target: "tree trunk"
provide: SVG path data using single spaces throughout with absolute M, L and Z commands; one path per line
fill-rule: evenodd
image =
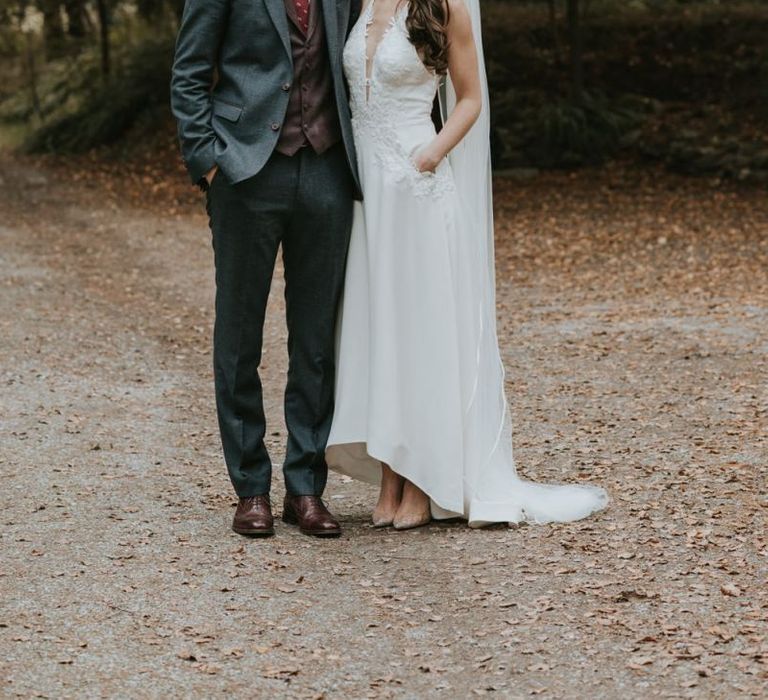
M 63 4 L 68 20 L 68 32 L 69 36 L 75 39 L 81 39 L 85 37 L 87 33 L 87 21 L 85 4 L 85 0 L 64 0 Z
M 582 96 L 584 88 L 583 53 L 583 39 L 582 28 L 580 20 L 580 7 L 579 0 L 567 0 L 567 18 L 570 46 L 570 83 L 571 97 L 575 100 L 579 100 Z
M 173 9 L 178 20 L 180 21 L 184 10 L 185 0 L 169 0 L 170 4 Z
M 97 7 L 99 22 L 101 53 L 101 62 L 102 76 L 106 82 L 111 72 L 111 50 L 109 32 L 109 11 L 106 4 L 107 0 L 97 0 Z
M 25 32 L 25 65 L 28 79 L 28 83 L 30 94 L 30 99 L 34 113 L 39 120 L 42 121 L 42 112 L 38 89 L 38 84 L 33 42 L 29 34 Z
M 136 0 L 136 8 L 139 14 L 143 19 L 148 20 L 156 18 L 163 10 L 162 3 L 157 0 Z
M 42 122 L 43 117 L 38 88 L 37 68 L 35 58 L 35 46 L 31 32 L 22 30 L 24 41 L 24 67 L 27 74 L 27 80 L 33 112 L 38 119 Z M 21 0 L 15 8 L 18 27 L 22 26 L 23 20 L 26 13 L 26 3 Z M 8 10 L 8 19 L 10 19 L 11 10 Z
M 555 58 L 558 65 L 562 64 L 562 48 L 560 40 L 560 34 L 558 28 L 557 13 L 556 0 L 548 0 L 548 8 L 550 31 L 552 36 Z
M 64 52 L 64 31 L 61 14 L 61 8 L 58 0 L 45 0 L 39 4 L 44 19 L 43 32 L 46 55 L 47 59 L 53 59 L 61 56 Z

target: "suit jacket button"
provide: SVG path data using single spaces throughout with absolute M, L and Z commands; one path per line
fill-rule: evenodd
M 280 129 L 280 125 L 276 122 L 273 122 L 271 125 L 271 129 L 274 131 L 278 131 Z

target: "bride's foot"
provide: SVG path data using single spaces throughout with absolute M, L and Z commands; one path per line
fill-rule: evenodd
M 405 481 L 401 502 L 394 517 L 393 524 L 396 530 L 401 530 L 410 529 L 423 526 L 431 522 L 430 499 L 423 491 L 409 481 Z
M 397 474 L 386 464 L 382 464 L 382 473 L 381 488 L 378 502 L 375 508 L 372 517 L 372 521 L 375 528 L 387 527 L 393 524 L 394 517 L 400 505 L 405 481 L 403 477 Z

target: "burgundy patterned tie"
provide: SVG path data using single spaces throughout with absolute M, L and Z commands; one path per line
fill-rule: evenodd
M 309 22 L 309 6 L 310 0 L 294 0 L 298 22 L 300 27 L 305 34 L 308 34 Z

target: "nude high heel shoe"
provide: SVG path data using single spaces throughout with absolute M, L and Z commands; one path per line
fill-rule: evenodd
M 405 481 L 402 477 L 397 474 L 386 464 L 382 464 L 382 490 L 380 494 L 379 502 L 372 515 L 372 523 L 374 528 L 382 528 L 392 526 L 400 502 Z M 385 489 L 390 492 L 389 497 L 383 501 L 388 504 L 386 508 L 381 506 Z
M 401 507 L 394 515 L 393 525 L 396 530 L 405 530 L 412 529 L 424 526 L 430 523 L 432 519 L 431 514 L 431 507 L 429 497 L 411 482 L 406 481 L 403 492 L 403 497 L 401 501 Z M 405 513 L 400 513 L 405 503 Z M 414 509 L 408 512 L 410 506 Z
M 395 530 L 405 530 L 418 528 L 429 524 L 432 520 L 431 513 L 428 512 L 421 516 L 398 519 L 396 516 L 393 521 L 393 526 Z
M 394 514 L 377 515 L 375 511 L 372 517 L 372 524 L 374 528 L 383 528 L 388 527 L 393 525 L 394 521 Z

